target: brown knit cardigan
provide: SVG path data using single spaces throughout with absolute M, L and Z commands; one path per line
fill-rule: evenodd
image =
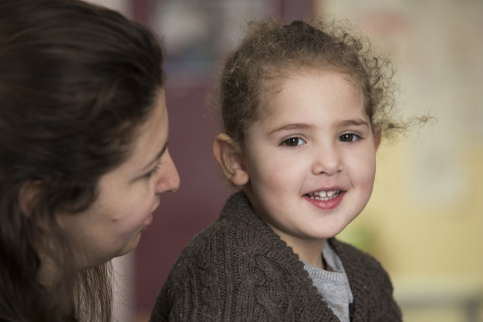
M 230 197 L 224 207 L 219 219 L 193 239 L 183 251 L 175 263 L 157 299 L 152 312 L 151 321 L 277 321 L 339 321 L 318 293 L 298 256 L 254 213 L 246 196 L 240 191 Z M 340 258 L 346 270 L 354 300 L 351 318 L 351 322 L 368 321 L 390 322 L 402 320 L 400 310 L 393 298 L 393 289 L 388 275 L 377 260 L 351 246 L 331 238 L 329 242 Z

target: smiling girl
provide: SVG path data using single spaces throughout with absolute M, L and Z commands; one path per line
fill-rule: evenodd
M 349 34 L 342 28 L 327 26 L 318 21 L 303 22 L 298 20 L 286 26 L 274 19 L 251 24 L 251 30 L 239 46 L 228 58 L 221 76 L 220 95 L 224 131 L 215 138 L 214 154 L 228 180 L 240 190 L 229 198 L 218 220 L 192 240 L 176 262 L 157 300 L 152 317 L 153 321 L 401 321 L 401 312 L 392 295 L 393 290 L 389 276 L 376 259 L 334 238 L 364 209 L 372 193 L 376 169 L 376 152 L 382 137 L 405 126 L 391 122 L 390 113 L 393 102 L 389 62 L 371 56 L 365 42 Z

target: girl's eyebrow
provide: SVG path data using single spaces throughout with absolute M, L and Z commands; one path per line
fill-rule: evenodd
M 314 126 L 309 124 L 303 123 L 287 123 L 289 124 L 284 124 L 268 132 L 270 133 L 267 134 L 271 135 L 275 133 L 285 131 L 291 130 L 306 129 L 311 128 Z
M 344 127 L 345 126 L 352 126 L 350 125 L 361 126 L 370 127 L 369 122 L 363 119 L 350 119 L 348 120 L 339 121 L 338 126 Z
M 268 132 L 269 135 L 279 132 L 291 130 L 295 130 L 306 129 L 314 127 L 315 126 L 310 124 L 304 123 L 287 123 L 289 124 L 284 124 Z M 349 119 L 340 121 L 335 124 L 339 127 L 350 126 L 359 126 L 370 127 L 369 122 L 361 118 L 358 118 L 354 119 Z

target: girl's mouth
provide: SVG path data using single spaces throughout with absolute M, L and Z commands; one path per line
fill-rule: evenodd
M 329 191 L 318 191 L 307 194 L 304 195 L 308 197 L 309 198 L 314 200 L 318 200 L 327 201 L 335 198 L 339 195 L 340 191 L 341 190 L 331 190 Z

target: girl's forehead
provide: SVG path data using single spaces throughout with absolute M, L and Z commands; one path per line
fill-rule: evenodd
M 298 70 L 286 71 L 278 77 L 271 77 L 263 82 L 260 92 L 260 96 L 257 113 L 258 119 L 269 117 L 276 109 L 281 100 L 291 99 L 296 100 L 304 97 L 296 94 L 303 92 L 309 95 L 312 93 L 305 87 L 308 86 L 314 91 L 323 92 L 325 96 L 330 96 L 341 95 L 338 91 L 334 92 L 325 90 L 328 87 L 332 87 L 332 82 L 323 81 L 328 78 L 345 83 L 346 87 L 351 88 L 351 93 L 360 96 L 365 105 L 364 93 L 359 82 L 352 76 L 346 73 L 340 72 L 331 68 L 299 68 Z M 295 110 L 297 106 L 296 102 L 292 102 Z

